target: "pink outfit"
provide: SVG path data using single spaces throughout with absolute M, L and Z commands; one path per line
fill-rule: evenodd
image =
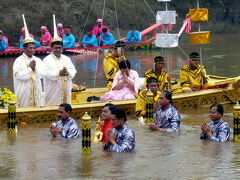
M 99 29 L 98 25 L 96 25 L 93 30 L 92 32 L 96 37 L 98 39 L 101 37 L 99 36 L 102 34 L 102 30 L 103 28 L 107 28 L 108 29 L 107 32 L 109 32 L 109 30 L 106 26 L 102 25 Z M 99 32 L 100 30 L 101 32 L 101 34 Z
M 41 37 L 40 41 L 43 46 L 51 46 L 51 41 L 52 37 L 50 33 L 49 33 L 47 28 L 44 26 L 42 26 L 41 29 L 43 29 L 47 32 L 46 33 L 41 35 Z
M 123 84 L 122 88 L 119 90 L 113 90 L 110 91 L 105 93 L 105 95 L 100 98 L 100 101 L 109 101 L 126 100 L 133 99 L 137 98 L 135 97 L 138 92 L 138 91 L 140 88 L 140 83 L 139 76 L 137 72 L 133 70 L 130 70 L 129 74 L 128 79 L 134 83 L 134 90 L 130 89 L 129 85 L 127 83 Z M 112 86 L 112 89 L 120 82 L 122 81 L 123 77 L 123 76 L 120 70 L 119 72 L 117 72 L 114 78 Z
M 59 37 L 63 38 L 63 36 L 65 33 L 64 34 L 64 30 L 63 28 L 61 33 L 60 34 L 58 27 L 57 29 L 57 33 Z

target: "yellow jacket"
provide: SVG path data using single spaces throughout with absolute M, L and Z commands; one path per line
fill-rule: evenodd
M 113 56 L 113 54 L 112 53 L 108 53 L 104 58 L 103 64 L 105 75 L 107 79 L 107 86 L 109 89 L 109 91 L 112 87 L 113 78 L 114 78 L 117 71 L 117 67 L 119 63 L 121 58 L 120 56 L 118 57 Z
M 145 73 L 145 80 L 144 87 L 146 88 L 147 83 L 147 79 L 151 77 L 156 78 L 158 80 L 158 84 L 161 90 L 167 90 L 167 83 L 168 83 L 167 79 L 168 75 L 166 70 L 162 69 L 161 72 L 161 73 L 158 77 L 155 73 L 153 69 L 149 69 L 151 70 L 147 70 Z
M 174 87 L 172 87 L 174 93 L 182 92 L 184 90 L 190 90 L 192 89 L 188 86 L 195 87 L 199 88 L 201 85 L 202 80 L 201 71 L 201 67 L 199 64 L 197 69 L 193 70 L 190 67 L 190 65 L 186 65 L 182 67 L 180 73 L 180 78 L 178 84 L 174 85 Z M 205 68 L 206 67 L 202 66 L 202 71 L 205 75 L 207 79 L 208 81 L 208 79 Z M 212 84 L 209 83 L 205 83 L 204 86 L 208 86 Z
M 145 91 L 141 91 L 138 93 L 136 105 L 136 117 L 138 118 L 142 116 L 145 116 L 146 114 L 146 91 L 144 90 Z M 161 92 L 159 91 L 157 91 L 157 95 L 154 98 L 154 103 L 157 102 L 160 96 Z

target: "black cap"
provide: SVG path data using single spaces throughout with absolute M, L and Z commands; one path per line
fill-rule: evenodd
M 125 42 L 121 41 L 117 41 L 115 44 L 115 48 L 119 47 L 123 47 L 126 46 Z
M 154 61 L 155 63 L 160 62 L 164 62 L 164 58 L 161 56 L 156 56 L 154 59 Z
M 198 53 L 197 52 L 193 52 L 190 54 L 190 58 L 193 59 L 200 59 L 200 57 Z

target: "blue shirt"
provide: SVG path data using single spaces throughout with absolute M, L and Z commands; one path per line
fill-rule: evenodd
M 221 120 L 212 121 L 207 124 L 210 126 L 212 134 L 213 135 L 211 139 L 208 136 L 208 135 L 203 136 L 202 132 L 200 135 L 200 139 L 207 139 L 212 141 L 216 141 L 223 142 L 228 141 L 230 137 L 230 128 L 227 122 L 226 123 L 223 119 L 219 119 Z
M 64 34 L 62 41 L 63 39 L 63 48 L 75 48 L 75 37 L 71 34 L 68 35 Z
M 97 47 L 98 45 L 96 36 L 93 34 L 89 37 L 88 35 L 85 35 L 83 41 L 82 40 L 82 45 L 83 47 L 86 43 L 87 44 L 93 47 Z
M 76 122 L 73 118 L 70 117 L 69 120 L 68 120 L 63 123 L 62 120 L 61 120 L 56 123 L 56 127 L 60 128 L 61 132 L 61 134 L 57 137 L 64 138 L 78 138 L 80 135 L 80 130 Z
M 179 114 L 177 110 L 171 105 L 168 106 L 163 108 L 161 107 L 157 109 L 154 117 L 154 121 L 153 124 L 154 124 L 158 123 L 159 127 L 159 128 L 166 129 L 168 133 L 169 132 L 179 131 L 180 127 L 180 121 L 181 119 Z
M 113 33 L 108 33 L 105 37 L 105 34 L 102 34 L 101 37 L 103 39 L 102 43 L 103 41 L 103 44 L 108 45 L 114 45 L 115 44 L 115 40 L 113 35 L 111 34 Z
M 130 30 L 128 33 L 127 37 L 128 43 L 139 43 L 140 39 L 141 36 L 139 31 L 137 30 L 135 30 L 134 35 L 132 35 L 132 31 Z
M 37 49 L 40 45 L 40 43 L 34 39 L 35 49 Z M 25 37 L 23 37 L 20 42 L 20 48 L 22 51 L 23 47 L 23 39 L 24 41 Z
M 6 50 L 7 44 L 5 39 L 2 39 L 2 42 L 0 44 L 0 52 L 5 52 Z
M 135 146 L 135 135 L 134 131 L 127 126 L 127 124 L 125 124 L 119 128 L 116 129 L 116 128 L 113 129 L 113 133 L 116 133 L 116 143 L 114 146 L 110 145 L 107 149 L 106 144 L 106 143 L 104 144 L 103 149 L 106 150 L 113 152 L 130 152 L 134 150 Z

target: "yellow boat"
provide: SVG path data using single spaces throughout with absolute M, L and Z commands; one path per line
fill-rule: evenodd
M 209 76 L 211 81 L 215 83 L 219 87 L 212 89 L 206 89 L 189 93 L 173 94 L 173 104 L 176 108 L 180 110 L 182 109 L 193 108 L 201 106 L 209 106 L 214 103 L 219 103 L 224 104 L 231 103 L 235 103 L 239 100 L 240 90 L 239 91 L 240 83 L 240 77 L 231 78 L 215 76 Z M 79 92 L 72 92 L 72 109 L 73 107 L 72 117 L 76 119 L 80 119 L 86 111 L 93 117 L 96 117 L 100 115 L 103 106 L 107 102 L 87 102 L 87 98 L 94 95 L 99 97 L 103 95 L 107 90 L 107 88 L 94 88 Z M 16 120 L 20 123 L 23 122 L 48 122 L 57 120 L 57 114 L 58 106 L 44 106 L 42 107 L 17 108 Z M 136 100 L 125 100 L 123 101 L 113 101 L 112 103 L 119 107 L 124 108 L 127 114 L 135 114 L 135 110 Z M 8 118 L 8 109 L 0 109 L 0 118 L 2 122 L 4 121 L 6 122 Z M 225 87 L 220 88 L 220 85 L 222 85 L 225 84 Z

